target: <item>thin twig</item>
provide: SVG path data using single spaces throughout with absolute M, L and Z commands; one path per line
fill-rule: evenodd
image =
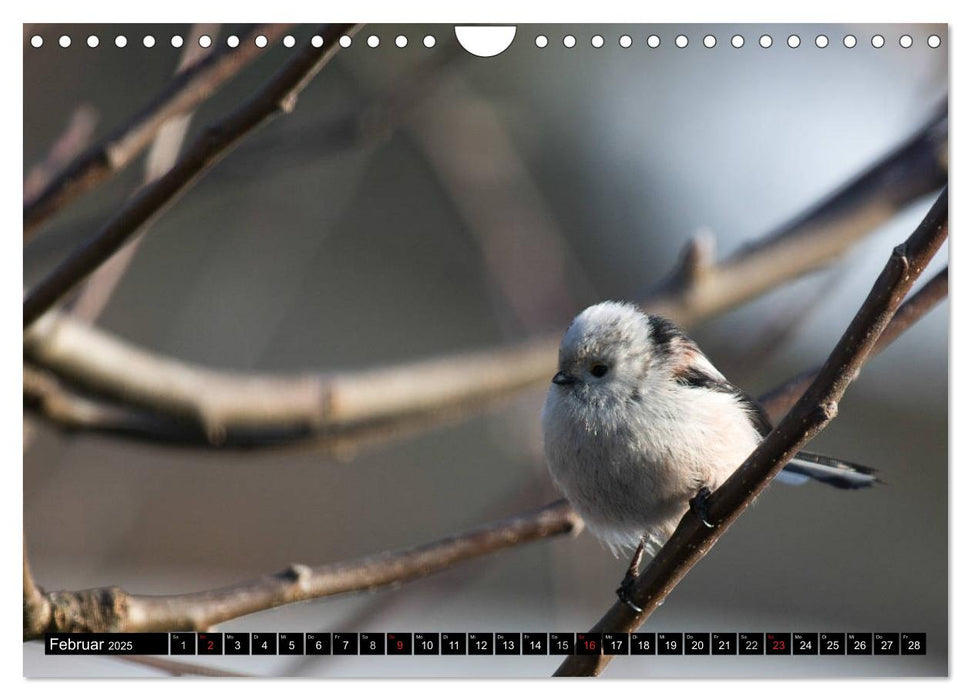
M 935 307 L 948 293 L 948 268 L 946 267 L 901 305 L 871 351 L 871 357 L 881 352 L 909 328 Z M 762 405 L 773 420 L 779 417 L 805 392 L 821 370 L 821 366 L 806 371 L 765 395 L 761 400 Z
M 28 327 L 63 296 L 96 269 L 144 226 L 186 191 L 210 168 L 229 153 L 245 136 L 279 113 L 292 111 L 299 93 L 337 51 L 339 37 L 354 31 L 354 25 L 327 25 L 316 32 L 324 39 L 320 49 L 309 43 L 300 51 L 254 95 L 220 122 L 209 127 L 166 174 L 144 189 L 115 215 L 103 228 L 59 265 L 28 294 L 23 306 L 23 327 Z
M 36 195 L 24 199 L 24 240 L 25 244 L 44 221 L 74 199 L 123 169 L 151 142 L 159 128 L 170 118 L 191 110 L 217 91 L 248 64 L 265 51 L 256 46 L 254 38 L 262 33 L 272 43 L 285 33 L 289 24 L 259 26 L 242 36 L 238 47 L 234 49 L 227 46 L 213 49 L 207 59 L 173 78 L 161 93 L 126 123 L 118 127 L 104 140 L 88 149 L 54 175 Z
M 295 564 L 277 574 L 216 590 L 171 596 L 144 596 L 130 594 L 118 588 L 46 593 L 47 607 L 38 610 L 39 617 L 25 622 L 24 639 L 38 638 L 47 632 L 111 632 L 205 630 L 221 622 L 289 603 L 354 591 L 368 590 L 426 576 L 458 563 L 511 547 L 557 535 L 578 532 L 583 524 L 563 500 L 541 509 L 502 520 L 425 545 L 376 555 L 353 561 L 316 567 Z
M 708 500 L 709 528 L 690 512 L 683 517 L 675 532 L 636 580 L 631 591 L 631 601 L 644 610 L 639 613 L 618 600 L 593 627 L 592 632 L 620 632 L 637 630 L 694 565 L 703 558 L 726 530 L 754 500 L 801 447 L 824 428 L 836 416 L 838 402 L 866 360 L 906 294 L 947 236 L 948 204 L 946 188 L 940 195 L 926 217 L 904 244 L 897 246 L 866 299 L 810 387 L 735 473 Z M 609 655 L 595 656 L 572 655 L 567 657 L 556 671 L 556 676 L 582 676 L 599 675 L 614 657 Z

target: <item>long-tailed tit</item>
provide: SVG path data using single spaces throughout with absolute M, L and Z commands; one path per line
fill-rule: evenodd
M 559 370 L 552 379 L 543 410 L 545 456 L 554 481 L 593 533 L 614 552 L 637 548 L 618 594 L 630 606 L 629 587 L 635 579 L 645 547 L 653 553 L 669 538 L 691 502 L 702 504 L 706 495 L 720 486 L 746 459 L 772 427 L 762 407 L 727 380 L 676 325 L 660 316 L 649 316 L 630 304 L 604 302 L 581 311 L 566 331 L 559 349 Z M 798 482 L 815 479 L 840 488 L 863 488 L 877 482 L 870 469 L 801 451 L 779 475 L 780 480 Z

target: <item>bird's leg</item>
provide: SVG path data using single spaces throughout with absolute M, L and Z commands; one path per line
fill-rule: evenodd
M 640 614 L 644 610 L 631 601 L 632 586 L 638 576 L 640 564 L 643 557 L 645 546 L 645 538 L 642 536 L 639 544 L 632 558 L 625 576 L 616 592 L 618 598 L 636 612 Z
M 707 486 L 703 486 L 699 490 L 697 494 L 689 500 L 690 511 L 708 528 L 715 528 L 709 519 L 708 500 L 712 492 Z

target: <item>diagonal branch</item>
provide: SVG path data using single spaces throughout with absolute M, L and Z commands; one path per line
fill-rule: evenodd
M 227 620 L 230 611 L 239 615 L 309 598 L 369 589 L 430 574 L 475 557 L 543 538 L 578 532 L 582 524 L 565 500 L 560 500 L 542 509 L 497 522 L 423 546 L 359 560 L 310 569 L 296 566 L 283 573 L 213 592 L 152 598 L 153 610 L 162 609 L 168 620 L 193 618 L 192 625 Z M 133 596 L 116 588 L 44 594 L 32 581 L 25 556 L 24 581 L 24 639 L 39 637 L 46 631 L 84 630 L 99 631 L 120 628 L 136 631 L 164 628 L 162 623 L 156 623 L 142 607 L 137 621 L 130 618 L 127 600 L 143 601 L 146 596 Z M 295 577 L 314 582 L 315 594 L 293 599 L 291 581 Z M 890 325 L 902 330 L 920 319 L 920 314 L 910 313 L 901 306 Z M 273 592 L 280 592 L 284 599 L 278 599 Z M 191 602 L 191 607 L 179 612 Z
M 126 123 L 119 126 L 103 141 L 90 147 L 48 179 L 40 191 L 26 195 L 24 205 L 24 243 L 37 231 L 43 222 L 71 201 L 126 167 L 153 139 L 156 133 L 168 119 L 193 109 L 214 93 L 264 51 L 255 45 L 254 38 L 262 33 L 271 43 L 284 34 L 289 24 L 259 26 L 242 36 L 239 46 L 233 49 L 226 46 L 212 50 L 208 58 L 173 78 L 161 93 Z
M 906 242 L 896 247 L 868 296 L 807 391 L 743 464 L 711 497 L 708 503 L 710 529 L 689 512 L 683 517 L 675 532 L 633 584 L 631 600 L 644 611 L 639 614 L 618 600 L 594 626 L 592 632 L 637 630 L 694 565 L 703 558 L 726 530 L 754 500 L 801 447 L 819 432 L 836 416 L 838 402 L 870 354 L 903 298 L 947 236 L 948 224 L 947 189 L 940 195 L 924 220 Z M 557 676 L 580 676 L 599 675 L 612 660 L 612 656 L 572 656 L 567 657 L 556 671 Z
M 26 297 L 23 307 L 23 322 L 26 329 L 62 297 L 118 250 L 125 242 L 193 185 L 205 172 L 225 156 L 248 134 L 279 113 L 291 111 L 300 92 L 337 51 L 340 36 L 354 31 L 354 25 L 328 25 L 318 30 L 324 41 L 319 49 L 310 43 L 298 53 L 251 98 L 217 124 L 210 126 L 167 173 L 143 189 L 96 234 L 76 250 L 37 285 Z

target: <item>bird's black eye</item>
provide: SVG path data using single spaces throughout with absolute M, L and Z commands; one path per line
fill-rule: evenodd
M 595 377 L 600 378 L 606 375 L 609 369 L 607 365 L 600 363 L 598 363 L 591 366 L 590 373 Z

